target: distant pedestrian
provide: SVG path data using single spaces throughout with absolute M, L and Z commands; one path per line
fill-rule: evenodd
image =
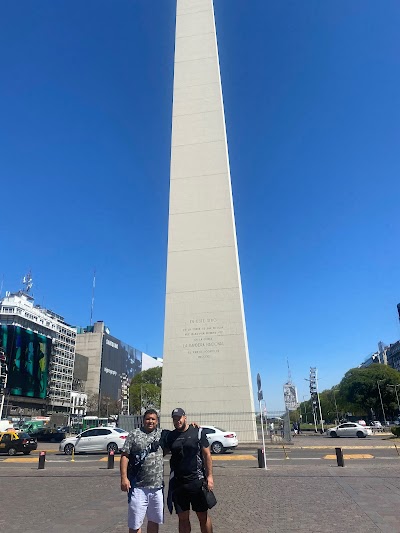
M 282 422 L 280 425 L 280 430 L 281 436 L 283 439 L 284 435 L 284 425 Z
M 269 427 L 270 431 L 270 434 L 271 436 L 274 435 L 274 424 L 275 423 L 271 422 Z

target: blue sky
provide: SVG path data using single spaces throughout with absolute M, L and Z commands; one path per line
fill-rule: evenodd
M 244 298 L 253 379 L 260 372 L 269 410 L 283 407 L 282 385 L 287 379 L 287 357 L 301 398 L 307 391 L 309 366 L 318 367 L 321 390 L 338 383 L 346 370 L 357 365 L 376 348 L 379 340 L 389 343 L 400 338 L 396 307 L 400 299 L 399 203 L 400 75 L 399 39 L 400 7 L 397 1 L 345 0 L 326 1 L 215 0 L 215 7 Z M 32 268 L 35 300 L 61 314 L 71 323 L 83 326 L 89 323 L 93 269 L 97 271 L 94 320 L 105 320 L 114 336 L 152 355 L 162 355 L 172 98 L 175 2 L 171 0 L 86 0 L 82 2 L 67 0 L 4 0 L 0 11 L 0 90 L 1 262 L 0 273 L 4 290 L 18 290 L 22 276 Z

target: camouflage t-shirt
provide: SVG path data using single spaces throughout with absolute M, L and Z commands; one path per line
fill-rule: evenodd
M 163 453 L 161 445 L 156 452 L 152 452 L 146 457 L 137 475 L 135 486 L 146 488 L 159 488 L 163 486 Z M 148 434 L 142 429 L 136 429 L 130 432 L 121 451 L 127 454 L 134 453 L 139 453 L 145 449 L 150 444 L 154 441 L 159 441 L 161 437 L 161 429 L 158 428 Z

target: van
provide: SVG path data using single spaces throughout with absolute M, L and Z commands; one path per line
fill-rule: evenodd
M 0 420 L 0 432 L 4 432 L 10 429 L 13 429 L 13 425 L 11 421 L 4 419 L 6 420 Z

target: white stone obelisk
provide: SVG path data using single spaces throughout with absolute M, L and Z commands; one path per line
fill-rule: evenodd
M 183 407 L 191 419 L 203 424 L 226 425 L 225 429 L 236 431 L 240 441 L 253 441 L 257 440 L 252 389 L 233 207 L 222 92 L 213 6 L 212 0 L 177 0 L 170 187 L 168 250 L 161 413 L 164 424 L 174 407 Z

